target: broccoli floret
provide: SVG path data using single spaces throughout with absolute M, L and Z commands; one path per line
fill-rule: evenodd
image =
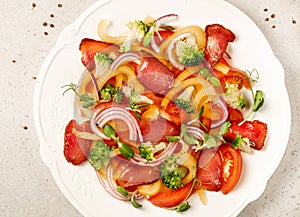
M 122 103 L 123 99 L 123 95 L 119 88 L 114 86 L 110 84 L 107 84 L 106 86 L 101 89 L 100 94 L 102 99 L 107 100 L 113 100 L 117 103 Z
M 167 187 L 173 190 L 175 190 L 179 188 L 184 186 L 184 184 L 182 182 L 183 178 L 185 177 L 187 173 L 187 169 L 177 164 L 177 159 L 175 156 L 171 155 L 172 156 L 167 157 L 165 161 L 162 164 L 160 168 L 160 173 L 163 184 Z
M 188 114 L 193 113 L 195 112 L 193 106 L 192 108 L 191 102 L 186 100 L 177 98 L 178 99 L 174 99 L 174 103 L 180 108 L 186 111 Z
M 130 108 L 136 115 L 139 119 L 139 114 L 141 113 L 143 108 L 148 105 L 151 104 L 153 104 L 153 101 L 147 97 L 146 96 L 137 94 L 134 89 L 130 89 L 130 95 L 128 99 L 128 101 Z M 129 92 L 129 91 L 125 89 L 125 92 Z M 125 95 L 128 95 L 128 93 L 125 93 Z
M 245 99 L 243 94 L 239 92 L 238 85 L 236 84 L 231 84 L 227 82 L 226 83 L 226 91 L 224 95 L 224 98 L 225 100 L 232 108 L 237 109 L 242 109 L 246 107 Z
M 95 55 L 95 59 L 98 63 L 102 62 L 106 62 L 107 64 L 111 64 L 113 61 L 113 59 L 109 56 L 110 55 L 105 53 L 99 52 L 98 51 Z
M 251 146 L 252 144 L 248 138 L 243 138 L 240 134 L 236 136 L 236 137 L 232 142 L 232 146 L 233 148 L 243 150 L 241 151 L 248 152 L 248 154 L 251 150 Z
M 191 86 L 184 90 L 176 99 L 173 100 L 173 101 L 178 107 L 184 110 L 189 114 L 194 113 L 195 111 L 192 105 L 191 100 L 192 94 L 194 90 L 194 88 L 195 87 Z
M 149 26 L 142 21 L 140 20 L 135 20 L 135 21 L 127 23 L 126 25 L 131 31 L 126 40 L 120 47 L 119 52 L 121 53 L 128 52 L 130 49 L 131 45 L 135 39 L 139 42 L 141 42 L 144 38 L 146 34 L 149 30 Z
M 130 30 L 134 32 L 136 37 L 139 42 L 141 42 L 143 39 L 145 35 L 149 30 L 149 26 L 142 21 L 140 20 L 135 20 L 134 22 L 130 22 L 126 25 Z
M 108 146 L 102 141 L 98 141 L 95 145 L 90 152 L 88 159 L 90 163 L 96 170 L 100 170 L 108 165 L 110 160 L 110 154 L 111 150 L 109 146 Z
M 148 142 L 147 143 L 143 143 L 138 147 L 140 156 L 148 161 L 152 161 L 154 158 L 154 154 L 159 151 L 164 150 L 162 149 L 166 148 L 166 144 L 163 142 L 160 143 L 156 145 L 151 144 L 153 143 Z
M 100 77 L 104 72 L 108 71 L 108 70 L 110 66 L 113 61 L 113 59 L 109 56 L 110 55 L 105 53 L 99 52 L 97 52 L 94 57 L 95 62 L 96 66 L 95 78 L 96 77 Z
M 186 66 L 195 66 L 204 61 L 204 51 L 199 49 L 196 44 L 195 39 L 192 38 L 192 39 L 185 41 L 180 41 L 176 43 L 176 52 L 179 63 Z
M 122 103 L 124 98 L 123 95 L 122 91 L 118 88 L 117 89 L 113 99 L 116 103 L 121 104 Z

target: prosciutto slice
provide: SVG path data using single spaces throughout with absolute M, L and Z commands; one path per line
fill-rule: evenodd
M 235 39 L 235 35 L 229 30 L 223 27 L 222 25 L 218 24 L 214 24 L 206 26 L 205 30 L 207 39 L 207 43 L 206 45 L 204 55 L 205 53 L 205 58 L 210 65 L 213 66 L 219 62 L 223 56 L 226 51 L 228 44 L 228 42 L 233 42 Z

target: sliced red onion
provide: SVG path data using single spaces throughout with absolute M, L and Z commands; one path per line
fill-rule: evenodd
M 142 166 L 150 166 L 152 167 L 157 166 L 164 162 L 166 158 L 167 157 L 174 153 L 179 143 L 180 142 L 171 142 L 166 148 L 166 149 L 159 154 L 154 160 L 150 161 L 148 161 L 140 156 L 139 154 L 135 154 L 131 159 L 130 161 L 135 164 Z
M 177 14 L 167 14 L 169 15 L 165 15 L 155 20 L 154 23 L 155 25 L 150 27 L 149 32 L 152 32 L 154 35 L 154 32 L 158 30 L 160 26 L 168 22 L 170 22 L 175 20 L 179 17 L 178 16 Z M 159 53 L 159 47 L 156 43 L 154 37 L 152 37 L 150 44 L 153 50 L 157 53 Z
M 228 111 L 227 106 L 223 98 L 219 97 L 218 98 L 215 104 L 217 104 L 223 111 L 223 116 L 220 120 L 214 121 L 213 119 L 211 126 L 212 129 L 216 128 L 220 126 L 224 123 L 225 123 L 227 119 L 229 114 Z
M 99 85 L 98 87 L 97 81 L 93 73 L 89 71 L 90 76 L 93 84 L 96 90 L 98 98 L 99 101 L 101 97 L 100 94 Z
M 204 140 L 204 136 L 203 135 L 204 133 L 199 127 L 191 125 L 187 125 L 186 127 L 187 129 L 187 133 L 191 134 L 192 135 L 197 139 L 200 140 Z
M 141 58 L 138 54 L 131 52 L 125 52 L 127 53 L 123 53 L 116 58 L 112 63 L 110 67 L 111 70 L 114 71 L 122 64 L 126 62 L 134 62 L 138 64 L 140 64 L 141 60 Z
M 167 52 L 168 58 L 173 66 L 180 70 L 184 70 L 184 65 L 180 64 L 174 57 L 173 53 L 173 49 L 175 45 L 176 42 L 184 38 L 190 37 L 191 35 L 191 33 L 190 32 L 187 32 L 180 34 L 173 39 L 171 41 L 167 49 Z
M 95 134 L 104 139 L 110 140 L 109 139 L 109 138 L 104 135 L 98 128 L 97 124 L 95 120 L 101 113 L 103 111 L 100 109 L 96 109 L 92 114 L 90 120 L 90 125 L 91 129 Z
M 98 179 L 100 183 L 103 187 L 105 191 L 111 195 L 113 197 L 119 200 L 124 200 L 124 201 L 128 200 L 128 197 L 122 195 L 117 191 L 116 186 L 114 183 L 114 180 L 112 179 L 112 175 L 109 176 L 107 173 L 107 180 L 106 180 L 96 171 Z M 109 165 L 108 164 L 107 169 L 111 170 L 111 166 Z
M 123 108 L 117 107 L 112 107 L 104 110 L 103 111 L 99 110 L 95 110 L 93 114 L 90 122 L 91 128 L 95 134 L 105 139 L 109 139 L 98 129 L 98 126 L 102 128 L 105 124 L 111 120 L 116 119 L 122 120 L 123 121 L 128 125 L 130 136 L 130 140 L 142 142 L 143 140 L 142 133 L 137 121 L 132 115 L 130 112 Z

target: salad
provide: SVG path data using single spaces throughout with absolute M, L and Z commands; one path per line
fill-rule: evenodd
M 135 208 L 142 208 L 142 198 L 156 206 L 181 212 L 188 210 L 191 206 L 187 200 L 194 194 L 198 194 L 202 202 L 206 203 L 205 191 L 212 191 L 227 194 L 234 190 L 238 184 L 243 166 L 243 154 L 260 150 L 264 147 L 267 135 L 267 124 L 254 118 L 264 103 L 263 91 L 253 89 L 259 78 L 258 70 L 245 71 L 235 68 L 227 48 L 236 40 L 233 32 L 220 24 L 210 24 L 203 28 L 196 25 L 178 27 L 169 24 L 176 22 L 179 16 L 175 14 L 169 14 L 158 18 L 148 16 L 144 19 L 131 21 L 126 24 L 128 31 L 127 35 L 115 36 L 108 34 L 109 20 L 100 20 L 98 27 L 99 40 L 84 38 L 80 44 L 81 60 L 86 69 L 77 84 L 71 83 L 64 86 L 66 92 L 73 91 L 75 95 L 74 104 L 75 116 L 65 127 L 64 144 L 64 155 L 67 162 L 77 165 L 88 163 L 95 169 L 98 180 L 107 193 L 118 200 L 130 201 Z

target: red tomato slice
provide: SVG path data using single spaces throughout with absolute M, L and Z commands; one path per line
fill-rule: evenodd
M 163 117 L 168 120 L 174 123 L 179 126 L 180 126 L 182 122 L 186 119 L 187 115 L 186 111 L 185 111 L 180 108 L 173 102 L 171 102 L 167 107 L 165 110 L 162 110 L 160 111 Z
M 230 146 L 230 144 L 224 144 L 219 147 L 218 151 L 220 152 L 223 159 L 222 166 L 222 180 L 221 178 L 222 184 L 221 189 L 220 189 L 223 194 L 226 194 L 233 190 L 234 188 L 237 184 L 240 178 L 241 173 L 242 169 L 242 158 L 239 150 L 235 149 Z
M 240 89 L 243 87 L 247 88 L 245 89 L 250 89 L 250 83 L 248 78 L 246 74 L 242 71 L 237 69 L 231 68 L 229 72 L 227 74 L 223 74 L 223 73 L 216 70 L 214 71 L 221 83 L 223 91 L 226 91 L 226 83 L 239 85 L 238 86 L 239 90 Z
M 218 191 L 221 189 L 222 181 L 221 183 L 222 165 L 222 159 L 219 152 L 214 148 L 210 148 L 212 149 L 207 149 L 203 150 L 199 157 L 198 161 L 197 170 L 196 176 L 197 180 L 196 184 L 194 188 L 197 189 L 203 188 L 210 191 Z
M 85 122 L 81 125 L 76 122 L 76 120 L 71 120 L 66 127 L 64 137 L 64 155 L 66 160 L 71 163 L 75 165 L 78 165 L 82 163 L 87 160 L 87 157 L 89 153 L 91 142 L 92 141 L 80 138 L 79 138 L 73 133 L 73 129 L 76 129 L 77 131 L 86 132 L 91 132 L 90 125 L 89 127 L 89 122 Z
M 236 122 L 234 121 L 239 122 L 240 122 L 244 120 L 242 112 L 240 110 L 236 109 L 233 108 L 228 105 L 227 104 L 228 116 L 227 121 Z
M 159 32 L 160 38 L 155 32 L 154 37 L 154 39 L 157 45 L 160 46 L 163 41 L 175 32 L 171 31 L 172 30 L 160 30 Z
M 164 186 L 163 185 L 163 190 L 154 196 L 149 198 L 148 200 L 153 204 L 156 206 L 161 207 L 173 207 L 179 205 L 188 195 L 192 187 L 192 180 L 191 182 L 187 184 L 183 187 L 176 190 L 173 190 Z
M 174 76 L 172 72 L 173 71 L 170 71 L 168 67 L 161 63 L 160 61 L 149 54 L 149 55 L 142 57 L 142 59 L 141 64 L 137 65 L 136 72 L 137 70 L 137 77 L 141 84 L 145 86 L 147 88 L 155 93 L 162 94 L 166 94 L 171 87 L 172 87 L 174 80 Z
M 223 27 L 222 25 L 218 24 L 213 24 L 211 25 L 207 25 L 205 29 L 205 30 L 207 41 L 205 49 L 205 59 L 213 66 L 221 60 L 227 48 L 227 46 L 229 42 L 233 42 L 235 40 L 235 36 L 230 30 Z
M 223 137 L 227 140 L 232 141 L 237 137 L 235 136 L 240 135 L 244 138 L 247 138 L 252 142 L 254 143 L 253 149 L 260 150 L 263 148 L 267 134 L 267 125 L 264 123 L 260 121 L 256 120 L 253 121 L 245 121 L 243 124 L 239 125 L 239 122 L 233 122 L 227 132 Z
M 118 54 L 119 46 L 105 42 L 86 38 L 81 41 L 79 48 L 79 49 L 81 52 L 81 59 L 84 66 L 90 71 L 92 71 L 93 70 L 95 66 L 94 57 L 97 52 L 103 52 L 108 54 L 112 52 L 114 52 L 117 56 Z

